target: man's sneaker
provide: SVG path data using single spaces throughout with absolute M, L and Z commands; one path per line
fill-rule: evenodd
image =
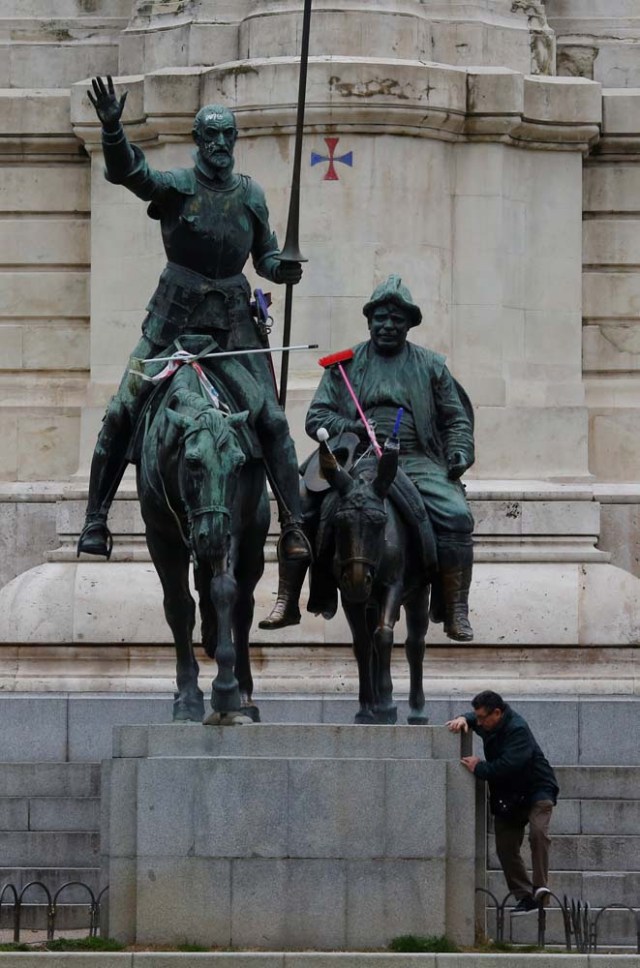
M 538 905 L 533 896 L 527 895 L 519 900 L 512 913 L 513 914 L 518 914 L 529 913 L 538 909 Z

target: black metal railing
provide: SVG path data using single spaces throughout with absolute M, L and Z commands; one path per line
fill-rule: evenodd
M 550 909 L 545 902 L 555 902 L 561 914 L 565 938 L 566 951 L 582 953 L 597 953 L 599 922 L 605 913 L 614 910 L 626 910 L 634 917 L 636 929 L 636 950 L 640 955 L 640 911 L 624 904 L 613 903 L 604 906 L 595 914 L 589 902 L 565 896 L 561 899 L 549 890 L 538 902 L 537 913 L 537 946 L 543 949 L 546 945 L 547 915 Z M 509 942 L 513 942 L 513 916 L 515 908 L 507 905 L 511 898 L 515 901 L 511 891 L 500 901 L 493 892 L 486 888 L 477 888 L 475 893 L 488 895 L 495 907 L 496 915 L 495 942 L 504 943 L 506 917 L 509 913 Z
M 88 896 L 87 902 L 73 901 L 74 907 L 87 907 L 89 937 L 97 937 L 99 932 L 100 910 L 103 898 L 109 888 L 105 887 L 96 895 L 90 886 L 81 881 L 69 881 L 60 886 L 53 894 L 43 881 L 34 880 L 19 888 L 12 883 L 5 884 L 0 891 L 0 919 L 4 908 L 12 908 L 13 942 L 20 943 L 23 908 L 42 907 L 32 900 L 33 890 L 37 888 L 46 900 L 46 932 L 47 940 L 53 940 L 55 936 L 60 896 L 71 887 L 83 889 Z M 29 891 L 32 896 L 26 901 L 25 896 Z

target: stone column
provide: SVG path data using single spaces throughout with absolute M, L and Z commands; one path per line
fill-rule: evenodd
M 597 80 L 605 87 L 615 88 L 640 87 L 640 13 L 636 0 L 544 0 L 550 26 L 556 31 L 558 46 L 558 74 L 570 76 L 580 76 Z

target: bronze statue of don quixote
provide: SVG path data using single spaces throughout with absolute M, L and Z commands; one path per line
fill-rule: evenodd
M 161 171 L 153 170 L 139 147 L 129 143 L 121 122 L 127 94 L 118 95 L 111 78 L 94 78 L 89 96 L 100 121 L 107 180 L 128 189 L 148 204 L 148 216 L 159 221 L 167 260 L 120 386 L 107 408 L 92 460 L 86 519 L 77 552 L 110 557 L 113 543 L 107 523 L 108 512 L 128 462 L 137 464 L 137 485 L 149 551 L 163 587 L 165 613 L 176 647 L 176 686 L 173 720 L 222 724 L 260 721 L 253 693 L 249 651 L 255 588 L 264 571 L 264 547 L 269 525 L 268 480 L 278 506 L 281 534 L 278 542 L 279 586 L 275 607 L 260 625 L 272 631 L 300 621 L 298 601 L 304 578 L 311 564 L 309 611 L 331 617 L 340 595 L 352 633 L 359 678 L 358 723 L 394 723 L 398 717 L 390 680 L 393 629 L 403 606 L 407 620 L 406 652 L 410 671 L 409 723 L 427 723 L 421 671 L 430 614 L 454 640 L 469 641 L 473 636 L 466 613 L 471 572 L 473 523 L 459 477 L 473 461 L 473 416 L 468 400 L 439 357 L 406 341 L 407 331 L 422 318 L 398 276 L 389 277 L 365 307 L 371 339 L 354 350 L 323 359 L 326 370 L 307 417 L 307 430 L 322 445 L 300 472 L 284 409 L 291 347 L 292 291 L 303 275 L 298 238 L 301 155 L 312 0 L 305 0 L 292 189 L 286 240 L 282 251 L 271 228 L 264 192 L 252 178 L 234 171 L 235 117 L 224 105 L 206 105 L 194 118 L 195 158 L 192 167 Z M 253 296 L 243 271 L 250 257 L 259 276 L 286 286 L 283 346 L 268 347 L 268 298 L 258 289 Z M 199 603 L 203 648 L 217 662 L 209 715 L 198 682 L 199 667 L 194 652 L 195 603 L 188 587 L 191 561 Z M 426 405 L 406 391 L 408 376 L 427 398 Z M 283 354 L 278 393 L 272 359 L 275 352 Z

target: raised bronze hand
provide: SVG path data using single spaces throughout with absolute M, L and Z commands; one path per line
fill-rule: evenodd
M 116 132 L 119 127 L 128 92 L 126 90 L 120 99 L 117 97 L 111 75 L 106 77 L 106 82 L 99 76 L 91 80 L 93 92 L 88 91 L 88 96 L 95 109 L 104 130 L 108 132 Z

